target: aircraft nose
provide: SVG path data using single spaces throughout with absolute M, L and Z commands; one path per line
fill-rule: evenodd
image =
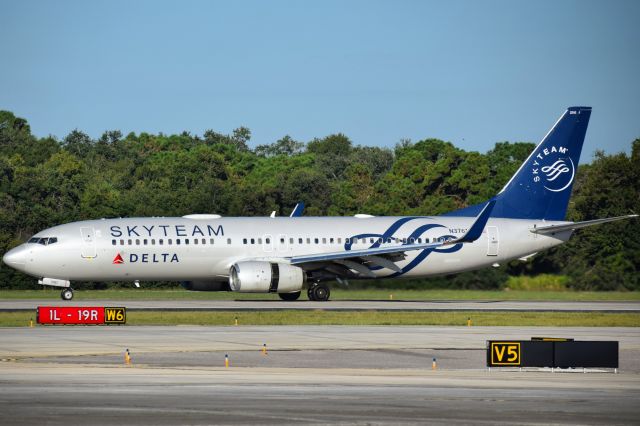
M 3 257 L 3 262 L 7 265 L 12 267 L 17 268 L 24 265 L 26 256 L 25 247 L 21 246 L 12 249 L 5 253 Z

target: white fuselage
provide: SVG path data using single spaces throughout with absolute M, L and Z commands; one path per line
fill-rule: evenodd
M 286 262 L 289 257 L 369 248 L 376 244 L 380 247 L 431 241 L 438 238 L 458 238 L 473 224 L 474 217 L 429 217 L 355 217 L 197 218 L 141 218 L 107 219 L 76 222 L 53 227 L 36 234 L 35 238 L 57 238 L 53 244 L 26 243 L 13 250 L 14 267 L 34 276 L 65 280 L 96 281 L 126 280 L 155 281 L 227 280 L 230 268 L 236 262 L 246 260 L 265 260 Z M 480 238 L 472 243 L 458 244 L 444 248 L 408 251 L 405 259 L 396 262 L 403 272 L 382 268 L 372 270 L 377 277 L 399 277 L 412 278 L 453 273 L 480 268 L 528 255 L 561 244 L 569 239 L 571 231 L 560 232 L 556 235 L 541 235 L 530 232 L 532 227 L 567 222 L 547 222 L 539 220 L 503 219 L 491 218 L 488 222 Z

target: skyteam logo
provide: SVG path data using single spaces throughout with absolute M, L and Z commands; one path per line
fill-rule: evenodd
M 552 192 L 560 192 L 570 187 L 575 177 L 575 166 L 568 154 L 568 148 L 552 146 L 551 148 L 545 148 L 535 156 L 532 165 L 533 182 L 538 183 L 542 183 L 543 187 Z

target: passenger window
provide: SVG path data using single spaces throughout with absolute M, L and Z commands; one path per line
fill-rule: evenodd
M 151 239 L 151 244 L 154 245 L 155 245 L 155 239 Z
M 197 245 L 199 241 L 197 238 L 194 238 L 194 244 L 196 244 Z
M 290 238 L 290 244 L 293 244 L 294 242 L 294 238 Z
M 334 238 L 330 238 L 330 244 L 334 244 Z
M 212 237 L 210 240 L 210 244 L 214 244 L 214 240 Z
M 168 245 L 172 245 L 173 242 L 172 239 L 168 239 Z
M 342 244 L 342 238 L 340 237 L 337 238 L 337 243 L 340 244 Z
M 207 239 L 203 238 L 202 237 L 201 242 L 204 246 L 206 244 L 206 240 Z
M 120 240 L 120 245 L 124 245 L 125 243 L 123 239 Z
M 130 239 L 128 239 L 128 245 L 132 245 L 132 240 Z
M 144 239 L 143 242 L 144 245 L 147 245 L 148 244 L 148 240 L 146 239 Z
M 159 245 L 163 245 L 163 239 L 159 239 Z
M 306 241 L 307 244 L 310 244 L 311 243 L 311 239 L 309 238 L 307 238 Z
M 303 238 L 298 238 L 298 242 L 299 244 L 303 244 Z
M 314 240 L 315 244 L 319 244 L 319 239 L 318 238 L 314 238 Z
M 285 243 L 285 239 L 284 238 L 280 238 L 280 243 L 283 244 Z
M 262 244 L 262 238 L 258 238 L 258 240 L 257 238 L 258 244 Z
M 189 239 L 187 239 L 189 238 L 185 239 L 185 244 L 188 245 L 189 243 Z
M 270 238 L 266 238 L 265 240 L 266 244 L 270 244 Z
M 227 240 L 227 244 L 229 244 L 229 246 L 232 242 L 231 238 L 228 238 Z
M 252 245 L 255 244 L 255 239 L 253 238 L 250 239 Z
M 245 237 L 243 240 L 243 244 L 247 245 L 245 244 L 247 244 L 247 240 Z
M 135 240 L 136 245 L 140 245 L 140 240 L 138 239 Z
M 181 244 L 181 240 L 180 239 L 176 239 L 176 245 L 180 245 Z
M 116 245 L 116 241 L 114 238 L 112 241 L 112 245 Z

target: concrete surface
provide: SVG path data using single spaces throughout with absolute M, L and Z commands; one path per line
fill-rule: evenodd
M 0 418 L 2 424 L 84 424 L 88 425 L 115 424 L 333 424 L 637 424 L 640 413 L 640 329 L 632 328 L 449 327 L 321 326 L 129 327 L 62 327 L 0 328 Z M 484 348 L 486 339 L 527 339 L 535 335 L 620 341 L 621 373 L 569 371 L 557 372 L 484 369 Z M 123 363 L 123 349 L 130 348 L 134 364 L 127 366 Z M 431 370 L 431 357 L 438 357 L 438 370 Z M 230 355 L 231 368 L 224 368 L 224 353 Z M 268 356 L 259 353 L 263 343 L 267 343 Z
M 345 301 L 313 302 L 305 300 L 290 302 L 275 300 L 159 300 L 155 301 L 143 300 L 137 301 L 105 300 L 63 301 L 57 298 L 50 299 L 0 300 L 0 311 L 34 310 L 38 306 L 124 306 L 131 310 L 209 310 L 213 311 L 274 310 L 317 310 L 372 311 L 370 310 L 389 311 L 541 311 L 587 312 L 591 311 L 606 312 L 640 312 L 640 301 L 609 301 L 597 302 L 543 301 L 400 301 Z

